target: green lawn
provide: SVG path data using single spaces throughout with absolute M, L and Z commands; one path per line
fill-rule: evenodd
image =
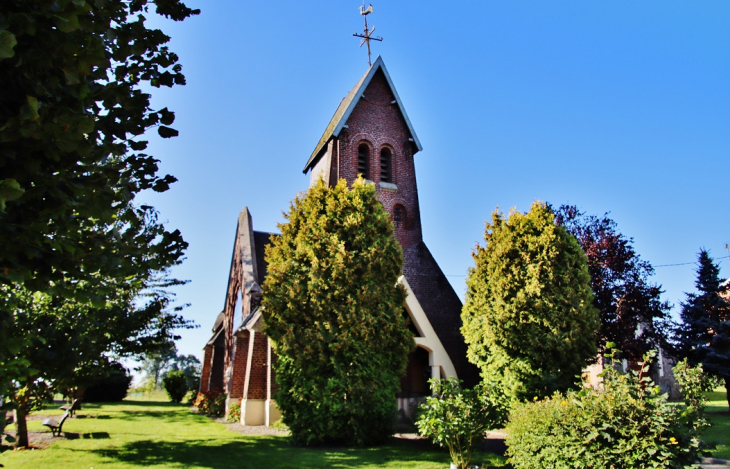
M 380 447 L 356 449 L 340 448 L 308 449 L 291 446 L 285 436 L 261 436 L 245 435 L 228 430 L 227 426 L 191 412 L 189 407 L 166 402 L 137 399 L 114 404 L 85 404 L 77 419 L 68 419 L 64 425 L 65 437 L 56 439 L 48 449 L 5 451 L 0 454 L 0 464 L 7 468 L 21 467 L 36 468 L 54 467 L 93 468 L 163 467 L 168 468 L 304 468 L 308 467 L 359 468 L 447 468 L 449 461 L 448 453 L 425 442 L 394 439 L 388 444 Z M 503 466 L 505 459 L 490 453 L 476 453 L 473 462 Z M 44 431 L 40 420 L 31 420 L 28 426 L 30 431 Z M 40 415 L 60 415 L 60 411 L 48 409 Z
M 712 451 L 713 458 L 726 459 L 730 460 L 730 413 L 728 410 L 728 405 L 725 394 L 725 388 L 720 388 L 707 395 L 710 402 L 707 407 L 707 414 L 713 426 L 707 429 L 703 438 L 706 441 L 713 441 L 718 442 L 716 449 Z

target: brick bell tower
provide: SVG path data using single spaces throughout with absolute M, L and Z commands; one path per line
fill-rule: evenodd
M 415 325 L 417 349 L 410 357 L 408 375 L 402 383 L 403 391 L 400 397 L 420 397 L 428 392 L 427 378 L 457 375 L 469 385 L 478 382 L 478 370 L 466 360 L 466 346 L 460 332 L 462 303 L 456 294 L 423 241 L 414 156 L 422 147 L 383 61 L 380 56 L 341 102 L 305 166 L 304 173 L 310 173 L 310 186 L 321 177 L 332 186 L 342 177 L 351 185 L 359 174 L 376 186 L 377 198 L 392 217 L 396 236 L 402 247 L 405 259 L 402 280 L 410 296 L 405 307 Z M 399 407 L 404 408 L 409 403 L 399 402 Z
M 304 168 L 304 173 L 310 172 L 310 185 L 314 184 L 320 176 L 332 186 L 342 177 L 351 185 L 359 174 L 376 185 L 377 197 L 393 219 L 396 235 L 405 252 L 422 242 L 422 233 L 414 161 L 414 156 L 422 147 L 411 124 L 382 59 L 378 57 L 368 71 L 342 101 Z

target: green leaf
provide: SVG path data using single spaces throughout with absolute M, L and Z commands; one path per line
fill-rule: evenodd
M 79 23 L 77 15 L 74 13 L 64 13 L 55 15 L 57 28 L 62 32 L 69 33 L 79 29 Z
M 165 125 L 170 125 L 174 122 L 175 118 L 175 113 L 170 111 L 166 108 L 163 109 L 159 111 L 160 118 L 160 122 Z
M 15 54 L 14 47 L 17 43 L 15 36 L 11 32 L 4 30 L 0 30 L 0 60 L 13 57 Z
M 158 127 L 158 134 L 163 138 L 168 138 L 175 137 L 179 135 L 179 132 L 176 130 L 166 126 L 162 126 Z
M 9 201 L 16 200 L 22 196 L 25 191 L 15 179 L 5 179 L 0 181 L 0 211 L 4 211 L 6 206 L 6 202 Z
M 27 121 L 37 121 L 40 117 L 38 113 L 38 102 L 36 97 L 30 96 L 26 96 L 26 102 L 21 107 L 21 111 L 20 116 L 22 120 Z

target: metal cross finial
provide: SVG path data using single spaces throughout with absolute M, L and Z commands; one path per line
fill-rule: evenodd
M 364 18 L 364 34 L 353 33 L 353 37 L 354 36 L 362 38 L 360 45 L 361 48 L 363 44 L 367 44 L 368 60 L 369 66 L 372 66 L 371 60 L 370 41 L 373 40 L 381 42 L 384 39 L 381 37 L 377 37 L 371 36 L 375 29 L 375 27 L 369 28 L 367 20 L 367 15 L 373 12 L 373 7 L 370 3 L 369 8 L 365 9 L 364 4 L 360 8 L 360 13 Z

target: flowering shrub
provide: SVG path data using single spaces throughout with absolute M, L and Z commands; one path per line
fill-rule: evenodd
M 223 416 L 225 409 L 225 405 L 226 395 L 219 389 L 215 389 L 203 392 L 199 392 L 193 405 L 198 408 L 199 413 L 218 417 Z
M 483 438 L 488 430 L 497 427 L 503 423 L 507 415 L 506 401 L 502 393 L 483 385 L 470 389 L 462 388 L 461 381 L 453 378 L 429 380 L 433 393 L 419 408 L 419 413 L 416 422 L 420 435 L 430 438 L 434 443 L 448 447 L 453 464 L 461 469 L 469 467 L 474 445 Z
M 229 407 L 229 411 L 226 420 L 230 422 L 239 422 L 241 418 L 241 409 L 240 400 L 236 403 L 231 403 Z
M 515 469 L 595 467 L 638 468 L 682 468 L 696 461 L 705 447 L 698 435 L 706 425 L 705 419 L 697 419 L 679 407 L 670 404 L 657 386 L 647 377 L 649 362 L 653 354 L 648 354 L 639 370 L 624 374 L 609 365 L 601 375 L 604 379 L 601 390 L 586 389 L 560 394 L 535 402 L 517 404 L 513 409 L 507 429 L 508 454 Z M 618 352 L 612 349 L 607 358 L 615 359 Z

